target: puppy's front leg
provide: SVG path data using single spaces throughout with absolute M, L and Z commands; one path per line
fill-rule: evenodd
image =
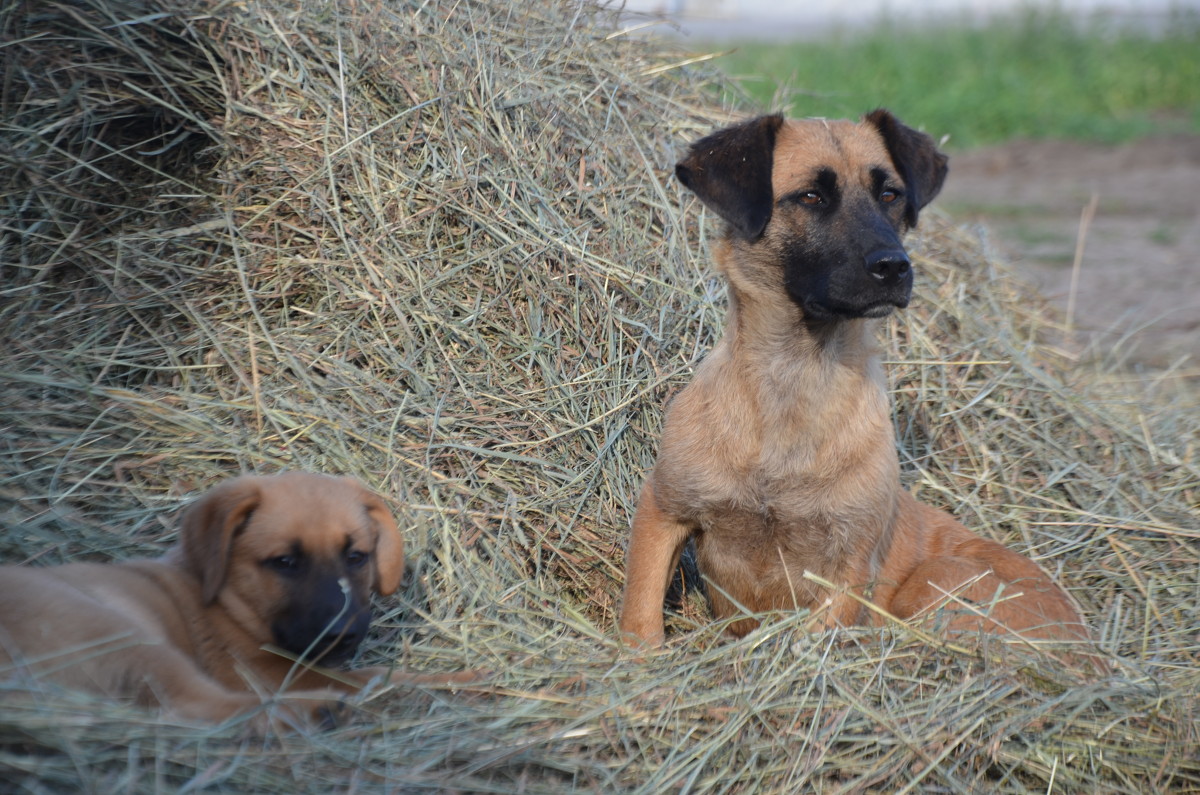
M 656 502 L 652 476 L 643 487 L 632 526 L 631 536 L 626 558 L 626 582 L 619 621 L 619 628 L 624 639 L 632 645 L 661 646 L 665 638 L 663 605 L 669 581 L 690 532 L 689 528 L 663 512 Z

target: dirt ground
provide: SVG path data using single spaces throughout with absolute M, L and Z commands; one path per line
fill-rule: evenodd
M 1086 229 L 1073 305 L 1074 325 L 1083 344 L 1094 343 L 1101 355 L 1114 357 L 1135 372 L 1170 367 L 1200 390 L 1200 136 L 1152 138 L 1115 146 L 1056 141 L 1012 143 L 989 149 L 952 155 L 950 176 L 938 203 L 957 219 L 981 222 L 995 248 L 1065 310 L 1071 302 L 1072 271 L 1084 212 L 1095 198 L 1095 210 Z

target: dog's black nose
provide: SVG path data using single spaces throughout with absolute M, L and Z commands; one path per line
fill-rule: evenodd
M 911 264 L 905 252 L 899 249 L 883 249 L 870 253 L 866 258 L 866 268 L 876 279 L 886 284 L 893 284 L 897 282 L 909 273 Z

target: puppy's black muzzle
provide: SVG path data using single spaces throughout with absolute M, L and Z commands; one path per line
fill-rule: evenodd
M 292 606 L 273 622 L 272 630 L 276 643 L 286 650 L 309 661 L 329 665 L 341 664 L 351 658 L 368 633 L 371 616 L 371 604 L 343 589 L 336 577 L 311 580 L 304 598 L 294 600 Z
M 336 665 L 349 660 L 365 638 L 370 624 L 370 610 L 360 608 L 355 614 L 340 617 L 322 610 L 321 614 L 307 616 L 296 621 L 277 621 L 273 633 L 277 643 L 286 650 L 310 662 L 319 662 L 325 665 Z

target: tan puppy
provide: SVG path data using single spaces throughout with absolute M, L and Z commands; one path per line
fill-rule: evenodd
M 1084 640 L 1088 634 L 1070 599 L 1030 560 L 972 533 L 943 512 L 921 505 L 902 489 L 883 374 L 874 338 L 879 319 L 908 304 L 913 274 L 900 239 L 944 183 L 948 162 L 928 136 L 906 127 L 885 110 L 877 110 L 860 121 L 790 121 L 767 115 L 697 141 L 676 168 L 677 177 L 727 223 L 713 256 L 730 283 L 730 309 L 725 334 L 669 408 L 658 460 L 643 489 L 632 528 L 620 629 L 631 641 L 657 645 L 664 640 L 663 596 L 686 541 L 693 539 L 713 612 L 719 618 L 770 610 L 809 608 L 821 626 L 845 626 L 878 619 L 854 595 L 906 620 L 945 603 L 951 630 L 1008 630 L 1030 638 Z M 729 627 L 738 636 L 755 628 L 757 621 L 746 617 Z M 839 587 L 830 590 L 805 576 L 806 571 Z
M 263 648 L 270 644 L 307 661 L 334 667 L 350 658 L 366 634 L 370 620 L 370 593 L 391 594 L 400 585 L 404 564 L 403 539 L 383 501 L 354 480 L 300 472 L 267 477 L 243 476 L 223 483 L 199 499 L 184 513 L 179 542 L 164 557 L 113 564 L 76 563 L 49 568 L 0 566 L 0 676 L 21 667 L 61 685 L 162 707 L 180 718 L 216 722 L 249 712 L 286 685 L 285 715 L 306 721 L 329 722 L 343 696 L 388 670 L 371 669 L 327 675 Z M 397 677 L 402 681 L 446 681 L 450 677 Z

